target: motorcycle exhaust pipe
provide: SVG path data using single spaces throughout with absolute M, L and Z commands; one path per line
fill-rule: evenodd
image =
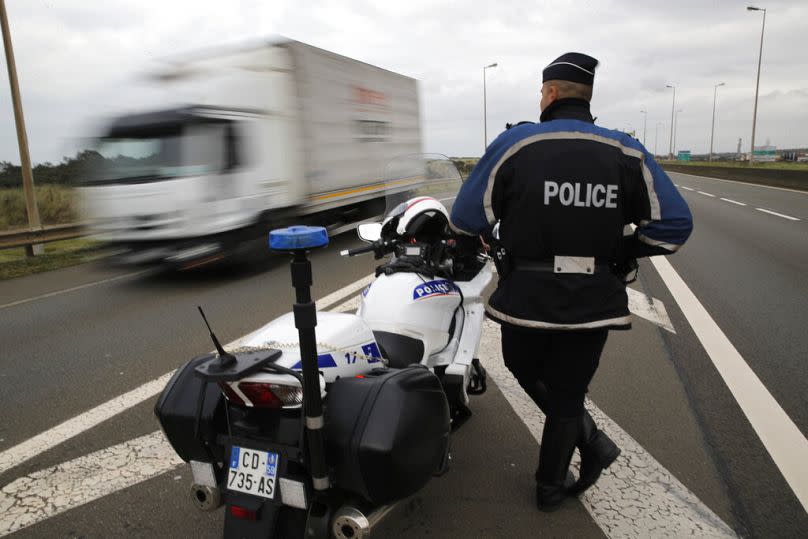
M 221 493 L 219 487 L 213 487 L 197 484 L 191 484 L 190 491 L 191 498 L 195 506 L 201 511 L 208 512 L 212 511 L 218 508 L 222 505 Z
M 366 516 L 363 512 L 355 507 L 349 506 L 343 506 L 336 512 L 332 526 L 332 534 L 338 539 L 367 539 L 371 537 L 372 529 L 385 517 L 392 511 L 396 504 L 392 504 L 379 507 Z

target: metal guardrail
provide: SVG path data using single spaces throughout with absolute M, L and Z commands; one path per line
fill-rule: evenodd
M 53 225 L 47 226 L 37 230 L 23 229 L 0 232 L 0 249 L 10 248 L 69 239 L 80 237 L 86 234 L 86 230 L 83 223 L 74 224 Z

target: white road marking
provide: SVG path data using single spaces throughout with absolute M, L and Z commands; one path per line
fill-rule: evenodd
M 694 191 L 694 189 L 689 187 L 683 186 L 682 185 L 682 189 L 684 189 L 690 191 Z
M 734 533 L 711 511 L 627 434 L 590 402 L 589 407 L 597 422 L 623 449 L 622 456 L 580 500 L 598 524 L 609 537 L 634 537 L 641 535 L 734 537 Z M 7 534 L 172 470 L 182 463 L 159 430 L 149 434 L 17 479 L 0 490 L 0 535 Z M 481 345 L 483 361 L 510 403 L 519 413 L 537 441 L 541 436 L 543 417 L 502 364 L 497 327 L 486 320 Z M 640 304 L 654 322 L 664 326 L 670 324 L 663 303 L 631 290 L 635 309 Z M 373 277 L 368 276 L 317 301 L 325 308 L 363 288 Z M 359 297 L 351 297 L 332 309 L 342 312 L 355 310 Z M 149 392 L 145 385 L 125 395 L 140 391 Z M 162 378 L 149 383 L 163 382 L 155 393 L 165 384 Z M 236 345 L 247 335 L 228 346 Z
M 172 469 L 182 463 L 160 431 L 154 432 L 95 452 L 19 478 L 5 486 L 0 493 L 0 537 L 120 490 L 129 487 Z
M 801 219 L 762 208 L 755 208 L 759 211 L 794 221 L 800 221 Z M 741 206 L 746 206 L 748 204 L 734 200 L 728 198 L 720 197 L 721 200 Z M 713 194 L 699 190 L 698 193 L 709 197 L 716 197 Z M 682 188 L 691 191 L 695 190 L 694 189 L 682 186 Z M 771 187 L 769 186 L 764 186 L 756 184 L 750 184 L 759 187 Z M 786 189 L 781 189 L 783 190 L 795 192 L 805 192 Z M 707 179 L 717 179 L 715 178 L 710 178 L 704 177 Z M 734 183 L 745 183 L 743 182 L 731 182 Z M 729 180 L 719 180 L 722 181 L 731 181 Z M 698 176 L 693 176 L 696 177 L 702 177 Z
M 375 274 L 369 274 L 361 279 L 342 288 L 316 301 L 317 310 L 323 310 L 327 309 L 345 298 L 358 292 L 372 282 L 375 278 Z
M 808 441 L 732 344 L 697 298 L 667 260 L 663 257 L 650 257 L 652 262 L 690 324 L 693 330 L 735 399 L 785 479 L 804 508 L 808 509 Z
M 804 195 L 808 195 L 808 191 L 765 185 L 749 182 L 745 182 L 725 179 L 715 178 L 707 176 L 701 176 L 679 172 L 669 171 L 668 174 L 676 174 L 714 181 L 719 181 L 754 187 L 779 190 L 803 194 Z
M 587 407 L 601 429 L 609 435 L 622 450 L 622 454 L 603 474 L 597 483 L 585 492 L 579 499 L 606 536 L 612 538 L 661 537 L 736 537 L 735 533 L 716 515 L 629 435 L 587 399 Z M 517 414 L 524 422 L 536 440 L 540 442 L 544 423 L 544 416 L 521 388 L 503 363 L 499 339 L 499 328 L 493 323 L 486 320 L 481 346 L 480 357 L 485 367 Z M 577 454 L 573 463 L 577 469 L 581 465 Z
M 175 371 L 171 371 L 126 393 L 105 402 L 91 409 L 0 453 L 0 475 L 7 470 L 35 457 L 63 442 L 78 435 L 160 393 Z M 371 274 L 317 301 L 318 307 L 325 309 L 342 299 L 357 292 L 374 279 Z M 227 348 L 238 346 L 240 342 L 250 337 L 249 334 L 226 345 Z
M 146 400 L 159 393 L 164 388 L 174 370 L 133 390 L 114 398 L 60 424 L 0 453 L 0 473 L 31 459 L 61 443 Z
M 19 478 L 0 489 L 0 536 L 31 525 L 166 472 L 183 463 L 159 430 L 149 434 Z M 321 301 L 324 305 L 349 295 L 365 286 L 368 276 L 325 297 Z M 143 386 L 133 391 L 155 394 L 162 390 L 171 372 L 149 384 L 163 381 L 156 388 Z M 332 309 L 340 313 L 355 309 L 358 304 L 358 297 L 353 297 Z M 89 420 L 83 417 L 108 404 L 104 404 L 67 422 L 78 420 L 82 425 Z M 44 451 L 40 443 L 30 445 L 33 456 Z M 52 438 L 62 425 L 37 437 Z M 3 453 L 15 452 L 17 456 L 26 448 L 19 449 L 31 440 Z M 235 346 L 250 336 L 245 336 L 226 346 Z M 60 430 L 66 438 L 71 431 L 66 428 Z M 117 409 L 112 415 L 124 410 Z
M 794 221 L 798 221 L 801 219 L 787 215 L 762 208 L 755 208 L 759 211 L 776 216 L 790 220 Z
M 634 289 L 627 287 L 628 303 L 630 312 L 635 315 L 645 319 L 663 328 L 672 333 L 676 333 L 665 308 L 664 304 L 659 300 L 648 296 Z
M 154 271 L 150 269 L 136 272 L 126 274 L 81 285 L 36 296 L 1 305 L 0 306 L 0 310 L 3 309 L 51 297 L 76 291 L 129 278 L 133 278 Z
M 689 491 L 612 421 L 590 403 L 590 408 L 598 423 L 623 448 L 623 455 L 583 497 L 582 502 L 600 527 L 611 537 L 635 537 L 640 529 L 644 535 L 733 537 L 733 532 Z M 160 431 L 149 434 L 19 478 L 0 490 L 0 536 L 13 532 L 172 470 L 182 463 Z M 486 320 L 480 349 L 485 365 L 511 404 L 518 412 L 538 440 L 541 434 L 543 418 L 535 406 L 518 386 L 502 363 L 496 325 Z M 342 312 L 356 309 L 358 298 L 352 297 L 332 310 Z M 363 280 L 342 289 L 349 291 L 358 287 Z
M 443 202 L 453 200 L 457 198 L 457 196 L 451 196 L 453 197 L 441 198 L 443 199 L 438 199 L 439 202 Z

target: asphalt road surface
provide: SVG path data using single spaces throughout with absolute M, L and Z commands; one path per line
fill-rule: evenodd
M 804 455 L 808 430 L 808 394 L 802 362 L 808 355 L 808 284 L 803 277 L 808 263 L 808 194 L 675 174 L 673 178 L 693 210 L 696 228 L 687 246 L 667 260 L 710 319 L 694 317 L 694 305 L 658 264 L 643 260 L 633 331 L 612 333 L 590 393 L 592 411 L 625 453 L 589 493 L 552 514 L 539 513 L 534 507 L 532 478 L 542 418 L 502 369 L 495 327 L 487 326 L 480 357 L 493 376 L 489 392 L 471 401 L 475 416 L 454 437 L 452 470 L 394 509 L 379 531 L 378 537 L 608 537 L 706 535 L 769 537 L 801 536 L 808 527 L 804 503 L 805 475 L 791 466 L 788 457 Z M 223 515 L 196 512 L 188 499 L 189 470 L 170 461 L 152 412 L 155 380 L 211 346 L 195 305 L 202 305 L 221 340 L 232 341 L 288 310 L 293 297 L 285 258 L 271 257 L 259 267 L 166 275 L 81 266 L 0 283 L 0 533 L 23 537 L 219 537 Z M 341 258 L 337 251 L 359 244 L 349 233 L 313 255 L 315 298 L 322 298 L 369 275 L 376 264 L 370 257 Z M 727 372 L 714 334 L 702 335 L 712 321 L 755 376 L 736 382 L 732 373 L 744 371 L 736 362 Z M 758 399 L 760 409 L 750 409 L 745 395 L 759 395 L 755 378 L 770 396 Z M 773 436 L 758 420 L 762 413 L 768 424 L 797 436 Z M 331 296 L 329 309 L 355 297 L 355 286 L 340 297 Z

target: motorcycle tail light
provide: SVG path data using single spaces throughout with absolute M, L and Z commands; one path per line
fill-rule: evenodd
M 245 406 L 246 404 L 242 398 L 238 395 L 228 383 L 223 381 L 219 381 L 218 384 L 228 401 L 240 406 Z
M 281 384 L 262 382 L 249 382 L 245 381 L 238 384 L 238 389 L 249 402 L 246 404 L 258 408 L 270 408 L 274 409 L 301 406 L 303 399 L 302 387 Z
M 254 521 L 257 519 L 257 512 L 243 507 L 232 505 L 230 508 L 230 513 L 233 517 L 245 520 L 249 520 Z

